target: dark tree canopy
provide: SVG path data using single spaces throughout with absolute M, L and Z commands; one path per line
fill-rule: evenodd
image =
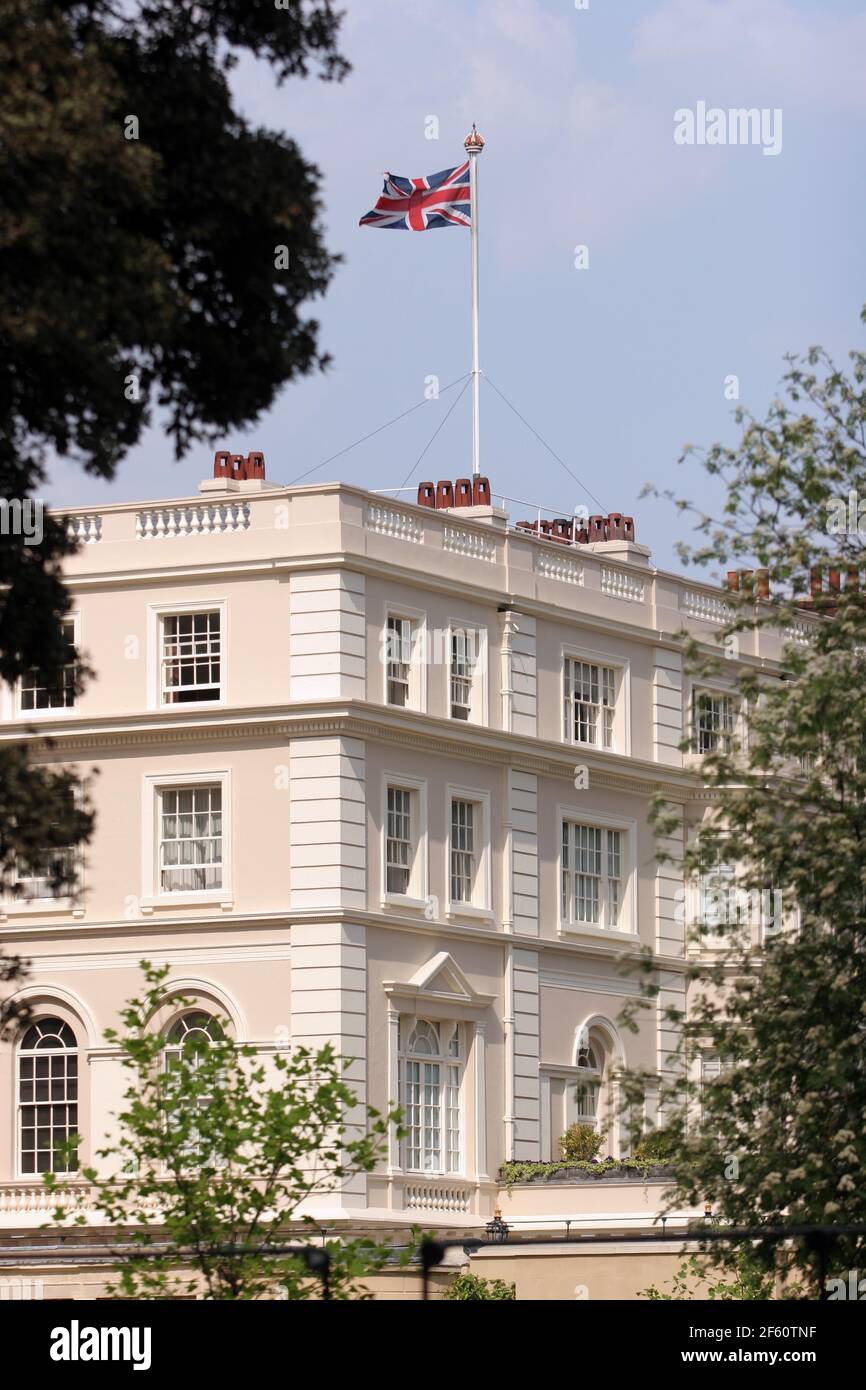
M 304 310 L 306 301 L 325 292 L 336 264 L 322 241 L 319 173 L 288 135 L 251 126 L 234 108 L 226 75 L 243 50 L 266 61 L 279 80 L 315 74 L 338 81 L 349 68 L 336 48 L 340 17 L 328 0 L 204 0 L 6 0 L 0 9 L 0 486 L 0 499 L 37 497 L 51 452 L 70 458 L 95 475 L 109 479 L 157 411 L 180 457 L 194 441 L 224 435 L 258 418 L 285 383 L 326 366 L 315 321 Z M 60 620 L 69 607 L 59 565 L 73 547 L 62 524 L 45 516 L 42 543 L 31 546 L 7 524 L 0 536 L 0 678 L 11 682 L 33 667 L 56 681 L 65 657 Z M 1 758 L 0 884 L 17 856 L 52 834 L 67 816 L 67 786 L 49 770 L 30 768 L 10 749 Z

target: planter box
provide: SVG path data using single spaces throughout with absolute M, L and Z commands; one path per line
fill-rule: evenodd
M 537 1184 L 558 1183 L 586 1183 L 596 1185 L 609 1184 L 661 1182 L 670 1180 L 673 1176 L 673 1169 L 662 1165 L 650 1165 L 645 1169 L 624 1168 L 597 1173 L 579 1168 L 564 1168 L 554 1172 L 536 1174 L 526 1179 L 515 1181 L 512 1186 L 517 1187 Z

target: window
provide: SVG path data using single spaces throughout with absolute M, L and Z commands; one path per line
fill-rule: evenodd
M 623 905 L 623 863 L 625 831 L 575 823 L 564 820 L 562 826 L 562 919 L 565 924 L 588 924 L 608 928 L 620 928 Z
M 221 613 L 217 610 L 163 615 L 162 632 L 160 704 L 167 704 L 219 700 L 221 696 Z
M 49 681 L 47 677 L 34 668 L 22 676 L 20 688 L 20 711 L 42 711 L 74 708 L 76 700 L 77 660 L 75 640 L 75 619 L 67 619 L 62 624 L 63 641 L 66 651 L 66 660 L 56 679 Z
M 491 908 L 490 821 L 490 794 L 486 791 L 448 785 L 446 789 L 447 825 L 448 914 L 489 917 Z
M 75 869 L 75 850 L 70 847 L 37 852 L 29 864 L 19 861 L 16 871 L 14 889 L 15 897 L 27 901 L 64 899 L 74 892 Z
M 733 696 L 706 692 L 696 692 L 694 699 L 694 735 L 696 751 L 700 754 L 719 752 L 725 754 L 730 751 L 735 722 Z
M 452 798 L 451 808 L 450 890 L 452 903 L 469 903 L 473 901 L 477 871 L 476 830 L 476 808 L 474 803 Z
M 586 1072 L 585 1076 L 579 1077 L 575 1087 L 575 1121 L 595 1128 L 598 1118 L 601 1084 L 601 1068 L 594 1048 L 587 1043 L 579 1048 L 577 1063 L 580 1070 Z
M 614 750 L 614 724 L 616 704 L 616 669 L 566 657 L 564 687 L 564 727 L 566 740 L 578 744 L 584 744 L 610 750 Z
M 188 892 L 217 889 L 223 887 L 222 786 L 166 787 L 160 791 L 159 870 L 159 888 L 161 893 Z
M 699 882 L 698 922 L 708 935 L 723 935 L 726 926 L 737 921 L 739 913 L 739 903 L 736 886 L 736 875 L 734 866 L 723 862 L 717 851 L 711 858 L 705 855 Z
M 387 687 L 386 698 L 388 704 L 404 707 L 408 707 L 410 703 L 410 676 L 412 661 L 412 624 L 411 619 L 389 615 L 387 619 L 386 632 L 386 673 Z
M 78 1130 L 78 1059 L 76 1038 L 69 1025 L 55 1016 L 36 1021 L 28 1028 L 21 1041 L 18 1060 L 19 1144 L 21 1174 L 63 1173 L 77 1170 L 77 1157 L 62 1152 L 63 1147 Z
M 412 825 L 412 793 L 408 789 L 393 786 L 388 788 L 387 799 L 386 878 L 386 891 L 404 895 L 409 893 L 413 852 Z
M 170 1028 L 166 1036 L 166 1069 L 170 1071 L 183 1052 L 187 1055 L 194 1070 L 198 1064 L 197 1059 L 210 1043 L 222 1039 L 224 1035 L 223 1030 L 217 1019 L 205 1012 L 198 1010 L 182 1014 Z
M 186 1064 L 177 1079 L 186 1084 L 189 1071 L 198 1072 L 202 1058 L 212 1043 L 223 1039 L 224 1033 L 218 1020 L 206 1012 L 196 1010 L 182 1014 L 171 1026 L 166 1034 L 165 1069 L 171 1079 L 171 1073 L 180 1071 L 181 1057 Z M 207 1108 L 211 1097 L 205 1094 L 195 1096 L 196 1111 L 188 1142 L 183 1146 L 191 1157 L 203 1159 L 201 1140 L 196 1124 L 199 1113 Z M 190 1098 L 179 1091 L 177 1101 L 180 1106 Z
M 721 1057 L 716 1053 L 709 1051 L 702 1051 L 700 1055 L 700 1102 L 701 1124 L 705 1124 L 708 1118 L 707 1113 L 706 1100 L 708 1092 L 714 1081 L 719 1078 L 724 1070 Z
M 478 684 L 482 674 L 481 647 L 481 635 L 478 630 L 470 628 L 452 628 L 450 632 L 450 717 L 466 721 L 480 718 L 478 695 Z
M 409 1170 L 430 1173 L 458 1173 L 462 1162 L 460 1087 L 462 1064 L 461 1025 L 451 1022 L 433 1022 L 401 1016 L 399 1023 L 399 1086 L 405 1136 L 402 1142 L 402 1166 Z

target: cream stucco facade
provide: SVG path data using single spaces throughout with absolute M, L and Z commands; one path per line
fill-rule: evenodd
M 31 740 L 34 758 L 90 772 L 99 824 L 80 866 L 81 896 L 67 903 L 31 895 L 2 905 L 0 944 L 32 961 L 26 989 L 38 1017 L 66 1022 L 79 1060 L 77 1118 L 87 1162 L 109 1126 L 125 1082 L 104 1032 L 138 984 L 142 957 L 170 965 L 170 994 L 183 993 L 230 1018 L 236 1037 L 266 1053 L 288 1042 L 335 1041 L 363 1099 L 414 1107 L 414 1132 L 371 1177 L 350 1179 L 318 1210 L 335 1224 L 479 1230 L 501 1200 L 516 1231 L 648 1229 L 655 1216 L 653 1191 L 639 1186 L 497 1189 L 502 1161 L 551 1159 L 566 1122 L 605 1115 L 618 1062 L 663 1073 L 674 1041 L 647 1011 L 636 1034 L 622 1032 L 616 1021 L 636 982 L 621 972 L 622 958 L 650 946 L 664 998 L 683 998 L 685 960 L 680 842 L 661 868 L 646 813 L 659 791 L 696 824 L 703 812 L 696 759 L 678 749 L 694 705 L 676 634 L 684 626 L 711 642 L 725 608 L 721 592 L 654 569 L 646 547 L 622 540 L 570 547 L 514 529 L 499 508 L 430 509 L 339 484 L 294 487 L 213 479 L 194 497 L 70 513 L 83 545 L 67 565 L 76 643 L 97 673 L 76 704 L 34 709 L 18 689 L 2 691 L 1 737 Z M 0 1235 L 33 1233 L 46 1216 L 37 1159 L 22 1146 L 19 1039 L 0 1049 Z M 742 635 L 738 659 L 774 666 L 782 640 L 766 631 Z M 614 1156 L 625 1153 L 625 1137 L 613 1122 L 607 1142 Z

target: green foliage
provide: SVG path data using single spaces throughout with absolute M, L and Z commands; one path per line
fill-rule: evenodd
M 705 470 L 727 488 L 722 518 L 714 518 L 684 502 L 681 509 L 695 518 L 699 544 L 682 552 L 694 565 L 761 566 L 770 571 L 770 600 L 760 603 L 750 588 L 726 596 L 732 612 L 718 630 L 719 655 L 683 638 L 687 662 L 696 679 L 719 672 L 736 686 L 748 719 L 748 735 L 705 757 L 702 771 L 711 788 L 699 837 L 686 848 L 685 873 L 694 877 L 714 852 L 739 868 L 742 891 L 780 891 L 783 907 L 763 933 L 730 909 L 712 930 L 722 946 L 706 950 L 699 927 L 693 931 L 689 1015 L 670 1005 L 659 1010 L 666 1025 L 682 1030 L 681 1073 L 670 1070 L 660 1095 L 676 1175 L 671 1206 L 711 1204 L 717 1219 L 737 1226 L 866 1223 L 866 1066 L 866 912 L 866 759 L 866 598 L 862 576 L 866 508 L 861 529 L 857 493 L 866 480 L 866 353 L 853 351 L 847 373 L 817 347 L 790 359 L 782 394 L 762 421 L 738 411 L 742 437 L 732 449 L 718 444 L 701 456 Z M 753 1248 L 755 1262 L 786 1277 L 796 1271 L 816 1286 L 820 1260 L 815 1246 L 798 1240 L 776 1247 L 767 1239 Z M 863 1237 L 838 1236 L 830 1258 L 834 1268 L 857 1268 L 866 1258 Z M 722 1073 L 697 1095 L 694 1062 L 703 1048 L 726 1060 Z M 750 660 L 753 631 L 780 644 L 781 670 Z M 658 834 L 682 834 L 682 810 L 658 803 L 654 816 Z M 824 590 L 804 620 L 809 569 L 824 567 Z M 833 595 L 826 590 L 828 566 L 847 574 L 850 565 L 862 578 Z M 735 1268 L 734 1253 L 719 1246 L 714 1258 Z M 648 995 L 655 1008 L 658 987 L 649 975 Z M 842 509 L 853 526 L 839 526 Z M 631 1077 L 638 1090 L 647 1078 Z
M 164 1024 L 186 1001 L 165 995 L 167 968 L 157 969 L 142 961 L 146 988 L 121 1012 L 122 1028 L 105 1032 L 108 1042 L 118 1047 L 130 1078 L 114 1136 L 98 1153 L 101 1168 L 83 1167 L 81 1175 L 92 1184 L 95 1209 L 132 1251 L 118 1263 L 120 1295 L 135 1298 L 162 1298 L 197 1293 L 213 1299 L 316 1298 L 320 1289 L 296 1257 L 274 1253 L 279 1246 L 317 1241 L 318 1227 L 297 1211 L 304 1199 L 328 1191 L 351 1172 L 370 1172 L 380 1155 L 397 1112 L 386 1115 L 360 1105 L 330 1044 L 315 1052 L 298 1047 L 262 1062 L 251 1047 L 234 1044 L 225 1019 L 206 1046 L 191 1043 L 167 1054 Z M 356 1297 L 359 1278 L 384 1264 L 391 1251 L 366 1239 L 343 1243 L 325 1242 L 332 1256 L 331 1297 Z M 70 1218 L 58 1204 L 55 1221 L 86 1223 L 84 1214 Z M 48 1188 L 65 1191 L 52 1175 L 45 1175 Z M 168 1255 L 153 1258 L 167 1242 Z
M 179 455 L 196 439 L 226 434 L 257 418 L 287 382 L 325 366 L 315 321 L 302 315 L 303 302 L 325 292 L 336 263 L 322 241 L 318 171 L 287 135 L 250 126 L 233 107 L 226 74 L 243 50 L 267 61 L 280 80 L 317 68 L 325 78 L 340 79 L 348 67 L 336 48 L 340 19 L 329 0 L 292 0 L 280 6 L 235 0 L 193 6 L 188 0 L 75 0 L 8 0 L 0 9 L 0 183 L 0 498 L 18 503 L 39 496 L 52 451 L 107 479 L 159 410 Z M 54 685 L 67 658 L 60 623 L 70 604 L 61 576 L 61 560 L 75 549 L 61 518 L 43 514 L 40 544 L 10 529 L 0 541 L 0 679 L 12 683 L 31 667 Z M 6 891 L 15 861 L 88 841 L 92 825 L 84 793 L 75 814 L 67 808 L 70 774 L 30 761 L 20 746 L 0 750 L 0 891 Z M 287 247 L 289 270 L 275 265 L 276 247 Z
M 559 1140 L 563 1160 L 571 1162 L 589 1162 L 596 1157 L 604 1144 L 606 1136 L 587 1125 L 575 1123 L 568 1127 Z
M 733 1258 L 733 1277 L 710 1284 L 706 1260 L 702 1261 L 694 1254 L 682 1263 L 672 1277 L 670 1292 L 663 1292 L 653 1285 L 637 1295 L 653 1301 L 716 1300 L 723 1301 L 767 1301 L 774 1297 L 774 1277 L 757 1266 L 747 1251 L 739 1249 Z
M 455 1276 L 443 1295 L 443 1299 L 455 1301 L 481 1300 L 510 1301 L 516 1300 L 516 1283 L 507 1283 L 499 1279 L 489 1279 L 466 1272 Z
M 664 1164 L 669 1161 L 674 1151 L 674 1146 L 670 1138 L 663 1128 L 651 1131 L 640 1138 L 634 1147 L 633 1156 L 636 1160 L 649 1164 Z
M 510 1190 L 515 1184 L 532 1181 L 536 1177 L 554 1177 L 560 1174 L 566 1177 L 573 1170 L 598 1177 L 619 1172 L 639 1172 L 646 1177 L 655 1160 L 633 1157 L 624 1159 L 564 1160 L 549 1162 L 507 1162 L 501 1165 L 499 1172 L 500 1179 Z

